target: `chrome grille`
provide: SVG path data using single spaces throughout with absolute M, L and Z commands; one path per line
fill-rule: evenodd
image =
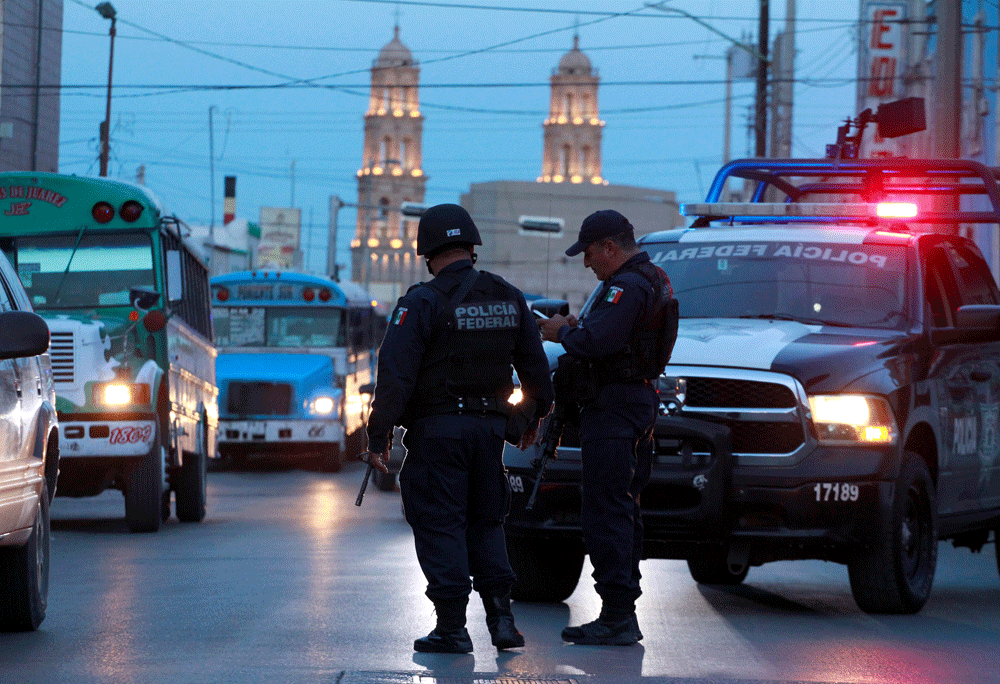
M 74 335 L 73 331 L 65 332 L 50 331 L 50 347 L 49 351 L 54 383 L 59 384 L 75 384 L 75 354 Z

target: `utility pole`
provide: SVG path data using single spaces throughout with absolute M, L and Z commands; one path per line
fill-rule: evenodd
M 796 0 L 786 0 L 786 22 L 784 30 L 776 36 L 773 60 L 771 99 L 772 112 L 771 129 L 770 156 L 774 158 L 790 158 L 792 145 L 792 115 L 794 91 L 795 20 Z
M 759 158 L 767 157 L 767 120 L 769 21 L 769 0 L 760 0 L 760 7 L 758 33 L 758 56 L 756 90 L 755 143 L 755 156 Z
M 962 58 L 961 12 L 962 2 L 940 2 L 936 4 L 937 20 L 937 43 L 935 61 L 933 139 L 935 143 L 934 155 L 940 158 L 958 158 L 960 154 L 959 144 L 960 138 Z
M 213 266 L 214 259 L 215 241 L 214 233 L 215 201 L 214 164 L 214 135 L 213 116 L 214 104 L 208 108 L 209 128 L 210 156 L 210 217 L 208 261 L 210 268 Z
M 337 239 L 339 210 L 346 205 L 339 196 L 331 194 L 329 204 L 330 217 L 329 236 L 327 250 L 327 273 L 332 280 L 339 281 L 339 270 L 336 262 L 337 256 Z

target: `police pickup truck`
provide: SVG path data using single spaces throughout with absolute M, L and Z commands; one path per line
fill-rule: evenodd
M 820 559 L 846 564 L 855 603 L 871 614 L 919 612 L 932 588 L 939 539 L 979 552 L 1000 530 L 1000 291 L 978 246 L 964 234 L 975 224 L 986 224 L 996 240 L 1000 198 L 994 171 L 974 162 L 954 160 L 753 160 L 732 161 L 719 172 L 704 204 L 684 206 L 692 226 L 645 235 L 639 243 L 670 276 L 680 307 L 679 333 L 670 362 L 659 380 L 662 413 L 656 425 L 653 477 L 641 496 L 647 558 L 686 559 L 693 580 L 708 584 L 741 584 L 752 567 L 779 560 Z M 539 452 L 508 447 L 505 453 L 513 502 L 506 525 L 509 552 L 517 578 L 513 598 L 530 601 L 562 601 L 575 591 L 585 554 L 580 525 L 580 453 L 573 425 L 564 429 L 556 460 L 549 461 L 533 507 L 525 508 L 538 476 Z M 751 203 L 723 203 L 728 182 L 753 193 Z M 562 346 L 546 343 L 553 366 Z

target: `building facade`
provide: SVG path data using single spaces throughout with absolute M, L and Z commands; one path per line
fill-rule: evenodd
M 357 222 L 355 238 L 352 242 L 352 279 L 364 285 L 376 300 L 392 302 L 422 277 L 425 268 L 415 254 L 418 219 L 403 216 L 399 209 L 404 202 L 423 203 L 427 178 L 423 173 L 421 144 L 423 120 L 419 104 L 419 69 L 410 51 L 399 39 L 400 28 L 396 25 L 393 39 L 383 47 L 371 70 L 371 89 L 369 106 L 364 118 L 364 147 L 361 167 L 357 174 L 358 180 Z
M 0 170 L 58 171 L 61 63 L 63 0 L 0 0 Z

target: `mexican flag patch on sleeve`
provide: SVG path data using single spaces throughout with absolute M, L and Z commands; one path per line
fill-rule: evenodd
M 399 307 L 396 312 L 392 320 L 392 324 L 397 325 L 401 325 L 407 314 L 407 308 L 403 307 Z
M 612 286 L 604 297 L 604 301 L 614 304 L 618 302 L 623 292 L 622 288 L 616 286 Z

